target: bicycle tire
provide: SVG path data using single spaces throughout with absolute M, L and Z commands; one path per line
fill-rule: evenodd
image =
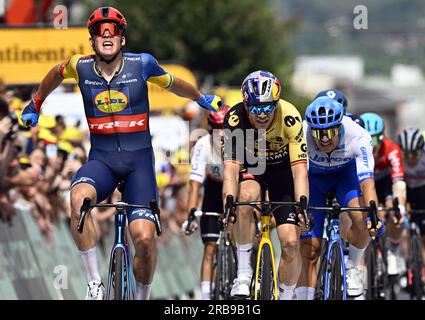
M 231 245 L 228 245 L 224 248 L 226 248 L 226 255 L 227 269 L 225 272 L 225 279 L 223 288 L 224 294 L 224 298 L 225 300 L 229 300 L 231 296 L 230 293 L 233 282 L 236 277 L 237 273 L 237 257 L 235 248 Z
M 326 255 L 328 243 L 327 239 L 323 239 L 322 238 L 320 259 L 318 272 L 317 276 L 317 280 L 315 296 L 315 300 L 324 300 L 324 278 L 326 262 Z
M 256 280 L 259 282 L 259 300 L 272 300 L 274 291 L 273 280 L 273 271 L 271 257 L 271 249 L 268 244 L 264 244 L 261 251 L 259 279 Z
M 365 253 L 365 259 L 367 271 L 367 284 L 366 299 L 369 300 L 374 300 L 378 298 L 378 282 L 376 254 L 375 249 L 372 243 L 371 241 Z
M 114 299 L 117 300 L 124 300 L 123 277 L 124 279 L 123 272 L 124 268 L 123 267 L 123 249 L 119 247 L 117 248 L 116 248 L 114 253 L 115 257 L 114 268 L 114 281 L 113 285 L 114 289 Z
M 412 258 L 413 279 L 412 280 L 413 290 L 411 296 L 412 299 L 421 300 L 423 293 L 422 272 L 422 268 L 423 264 L 421 259 L 422 255 L 420 243 L 421 239 L 420 240 L 415 234 L 411 239 L 411 249 L 410 253 Z
M 343 294 L 342 281 L 343 281 L 342 276 L 342 267 L 340 245 L 336 243 L 332 245 L 331 251 L 331 255 L 329 263 L 329 267 L 330 269 L 328 282 L 329 284 L 329 300 L 343 300 L 344 296 Z
M 220 246 L 218 246 L 215 251 L 214 257 L 212 274 L 213 280 L 211 283 L 213 286 L 211 289 L 212 295 L 212 299 L 215 300 L 220 300 L 220 296 L 221 288 L 220 290 L 221 283 L 220 279 L 221 267 Z

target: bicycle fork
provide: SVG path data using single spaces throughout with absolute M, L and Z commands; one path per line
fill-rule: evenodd
M 106 291 L 106 300 L 110 300 L 110 295 L 113 285 L 113 279 L 121 276 L 121 283 L 123 287 L 122 289 L 123 295 L 122 299 L 130 300 L 136 298 L 135 290 L 133 270 L 131 265 L 129 248 L 126 239 L 125 229 L 126 225 L 126 216 L 124 208 L 117 208 L 117 213 L 115 216 L 115 238 L 114 245 L 111 251 L 107 286 Z M 122 263 L 122 273 L 119 275 L 115 274 L 115 263 Z M 121 262 L 116 261 L 116 253 L 118 248 L 122 249 Z
M 263 246 L 267 245 L 270 247 L 273 278 L 274 296 L 274 300 L 278 300 L 278 286 L 276 269 L 274 252 L 272 244 L 270 237 L 270 227 L 271 217 L 268 215 L 261 215 L 261 219 L 262 233 L 261 239 L 259 245 L 257 257 L 255 277 L 254 288 L 254 300 L 258 300 L 258 294 L 259 290 L 258 286 L 259 284 L 258 280 L 260 276 L 259 271 L 260 273 L 261 257 L 261 253 L 263 249 Z
M 346 282 L 346 274 L 344 254 L 341 242 L 340 233 L 340 226 L 339 219 L 331 219 L 328 228 L 330 228 L 330 237 L 326 255 L 326 264 L 324 278 L 324 300 L 328 300 L 330 292 L 329 284 L 328 280 L 332 271 L 330 265 L 331 267 L 332 249 L 335 244 L 339 247 L 341 260 L 342 277 L 343 293 L 343 300 L 346 300 L 347 293 Z

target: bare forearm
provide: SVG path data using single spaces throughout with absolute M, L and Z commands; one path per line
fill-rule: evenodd
M 36 92 L 36 94 L 41 100 L 45 100 L 49 94 L 61 84 L 63 80 L 63 78 L 59 76 L 58 71 L 58 66 L 54 66 L 47 74 L 43 79 L 38 88 Z
M 304 195 L 308 198 L 309 198 L 309 189 L 308 178 L 307 165 L 305 164 L 298 164 L 294 166 L 293 165 L 292 170 L 294 181 L 294 191 L 295 201 L 299 201 L 300 197 Z
M 400 181 L 398 181 L 394 182 L 392 186 L 393 196 L 398 198 L 398 201 L 400 205 L 405 205 L 406 203 L 406 182 L 402 180 Z
M 174 77 L 173 84 L 169 91 L 181 97 L 188 98 L 194 100 L 201 98 L 202 94 L 202 93 L 189 83 L 177 77 Z
M 378 201 L 376 192 L 374 179 L 368 179 L 364 181 L 363 181 L 360 186 L 361 186 L 361 190 L 363 194 L 366 207 L 367 206 L 368 206 L 371 200 L 375 201 L 376 204 L 378 204 Z
M 199 182 L 192 180 L 190 180 L 189 185 L 188 205 L 187 207 L 189 211 L 190 210 L 193 208 L 198 208 L 199 193 L 201 185 Z
M 238 194 L 239 172 L 239 164 L 231 163 L 229 163 L 224 165 L 224 169 L 223 190 L 222 192 L 223 196 L 223 207 L 224 207 L 226 200 L 227 195 L 231 195 L 236 199 Z

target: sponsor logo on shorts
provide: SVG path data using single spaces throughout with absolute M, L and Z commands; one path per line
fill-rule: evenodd
M 77 184 L 82 183 L 90 183 L 95 184 L 95 182 L 92 178 L 86 177 L 80 177 L 80 178 L 74 181 L 71 186 L 72 187 Z
M 295 222 L 296 214 L 291 212 L 292 213 L 289 213 L 287 220 L 288 221 L 290 221 Z
M 155 217 L 151 212 L 151 210 L 147 209 L 137 209 L 133 211 L 131 215 L 132 215 L 133 219 L 135 219 L 140 218 L 149 220 L 154 221 L 155 221 Z M 138 217 L 135 217 L 136 216 Z

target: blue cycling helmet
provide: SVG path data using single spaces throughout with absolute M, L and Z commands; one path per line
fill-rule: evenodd
M 360 116 L 363 120 L 365 125 L 365 129 L 368 131 L 371 136 L 379 135 L 383 133 L 385 128 L 383 119 L 377 114 L 375 113 L 369 112 L 371 113 L 365 113 Z
M 343 93 L 341 91 L 333 89 L 328 89 L 330 90 L 326 90 L 319 92 L 315 98 L 316 99 L 319 97 L 325 96 L 335 100 L 340 103 L 343 107 L 344 111 L 344 114 L 346 114 L 348 103 L 347 99 Z
M 343 106 L 339 103 L 333 99 L 328 97 L 323 96 L 316 99 L 307 107 L 305 114 L 305 118 L 309 126 L 314 129 L 325 129 L 330 128 L 336 126 L 340 124 L 343 118 Z
M 265 71 L 260 71 L 251 72 L 244 80 L 241 86 L 242 97 L 244 102 L 248 104 L 253 104 L 270 103 L 277 102 L 279 99 L 281 91 L 281 86 L 279 80 L 272 73 Z

